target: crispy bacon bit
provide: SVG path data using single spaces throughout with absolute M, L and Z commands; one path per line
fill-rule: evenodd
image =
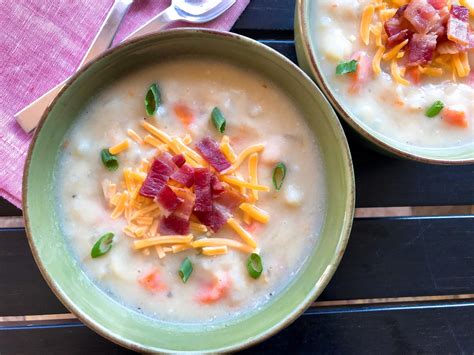
M 169 213 L 175 211 L 179 205 L 182 201 L 173 191 L 168 185 L 164 184 L 159 190 L 155 199 L 166 211 L 163 212 L 167 212 Z
M 158 158 L 162 163 L 168 166 L 171 170 L 172 172 L 175 168 L 175 165 L 172 159 L 173 157 L 170 153 L 166 152 L 161 152 Z
M 245 201 L 245 198 L 239 193 L 229 190 L 227 190 L 214 199 L 214 202 L 224 208 L 230 213 L 238 207 L 239 205 Z
M 177 167 L 182 167 L 186 161 L 186 160 L 183 154 L 177 154 L 172 157 L 172 160 Z
M 197 149 L 208 163 L 218 171 L 220 172 L 224 170 L 229 168 L 231 165 L 224 155 L 220 150 L 218 143 L 212 139 L 208 137 L 201 140 L 196 146 Z
M 440 22 L 440 17 L 438 13 L 434 7 L 429 3 L 425 0 L 414 0 L 408 4 L 408 6 L 404 12 L 404 17 L 408 20 L 418 33 L 423 34 L 427 34 L 434 26 Z
M 428 3 L 432 6 L 437 10 L 439 10 L 443 8 L 443 7 L 447 7 L 447 0 L 428 0 Z
M 194 211 L 194 213 L 201 223 L 202 223 L 208 227 L 214 232 L 218 232 L 226 222 L 228 218 L 227 214 L 217 206 L 213 206 L 212 211 L 204 212 Z
M 211 182 L 212 196 L 215 197 L 216 197 L 223 193 L 225 190 L 224 186 L 220 181 L 216 175 L 212 175 L 211 178 Z
M 436 42 L 437 36 L 434 34 L 414 34 L 409 44 L 409 51 L 408 64 L 409 66 L 424 65 L 431 63 L 433 58 L 436 47 L 437 41 Z
M 211 173 L 209 169 L 205 168 L 195 168 L 194 171 L 194 177 L 196 200 L 194 210 L 201 212 L 208 212 L 212 211 L 212 202 L 211 179 Z
M 163 234 L 180 234 L 184 235 L 189 233 L 190 217 L 192 213 L 195 201 L 195 195 L 190 191 L 186 189 L 174 188 L 174 191 L 178 197 L 183 201 L 178 207 L 172 214 L 167 217 L 162 218 L 160 225 L 160 232 Z
M 394 16 L 387 21 L 386 21 L 384 25 L 385 31 L 389 37 L 393 36 L 397 34 L 401 31 L 407 28 L 407 22 L 403 16 L 406 9 L 408 5 L 403 5 L 397 10 Z
M 407 29 L 405 29 L 401 31 L 394 35 L 389 37 L 387 40 L 387 47 L 389 48 L 394 46 L 410 38 L 413 34 L 412 32 Z
M 167 217 L 162 217 L 160 224 L 160 233 L 166 235 L 172 234 L 176 234 L 185 235 L 189 233 L 189 229 L 190 223 L 189 221 L 171 214 Z
M 174 171 L 171 175 L 171 179 L 187 187 L 191 187 L 194 183 L 194 169 L 190 166 L 188 164 L 184 164 L 178 169 Z
M 463 46 L 469 45 L 469 22 L 468 24 L 469 10 L 462 6 L 453 5 L 451 8 L 450 14 L 447 26 L 447 35 L 448 39 L 459 44 Z
M 159 159 L 155 159 L 153 162 L 149 172 L 139 192 L 140 195 L 145 197 L 154 198 L 166 183 L 172 171 L 169 166 Z

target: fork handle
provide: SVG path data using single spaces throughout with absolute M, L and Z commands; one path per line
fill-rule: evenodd
M 106 50 L 110 45 L 123 18 L 132 2 L 132 0 L 116 0 L 109 11 L 106 18 L 93 41 L 86 54 L 78 67 L 82 66 L 102 52 Z M 36 100 L 18 112 L 15 116 L 18 123 L 26 133 L 34 129 L 39 122 L 44 112 L 52 101 L 57 95 L 67 81 L 67 79 L 53 88 Z

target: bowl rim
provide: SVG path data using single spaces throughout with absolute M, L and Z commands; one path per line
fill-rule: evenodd
M 349 112 L 340 104 L 338 99 L 333 94 L 320 69 L 315 55 L 316 51 L 313 47 L 311 40 L 311 36 L 309 28 L 309 23 L 305 17 L 307 5 L 313 0 L 297 0 L 295 7 L 295 36 L 301 35 L 301 47 L 308 62 L 310 70 L 318 85 L 332 105 L 347 123 L 360 135 L 376 146 L 393 155 L 418 162 L 440 165 L 461 165 L 474 164 L 474 158 L 464 158 L 455 160 L 443 158 L 430 158 L 423 155 L 415 153 L 402 149 L 394 147 L 388 143 L 370 133 L 362 127 L 355 115 Z
M 141 36 L 125 42 L 105 51 L 89 62 L 73 74 L 54 99 L 45 109 L 34 133 L 29 147 L 23 172 L 22 191 L 22 203 L 23 215 L 28 242 L 35 261 L 44 279 L 59 301 L 86 326 L 101 336 L 114 343 L 134 351 L 143 352 L 157 351 L 162 352 L 169 352 L 169 349 L 161 349 L 140 344 L 122 335 L 111 334 L 109 330 L 101 325 L 76 306 L 74 302 L 67 297 L 56 283 L 43 263 L 33 237 L 29 212 L 28 193 L 28 186 L 30 166 L 38 137 L 51 111 L 67 89 L 86 71 L 98 61 L 111 55 L 125 47 L 143 41 L 152 40 L 159 41 L 162 36 L 170 36 L 182 34 L 208 35 L 218 38 L 229 38 L 247 43 L 256 46 L 261 50 L 268 52 L 291 67 L 319 93 L 329 109 L 333 110 L 326 98 L 307 74 L 300 68 L 283 55 L 268 46 L 248 37 L 234 33 L 206 28 L 188 28 L 184 27 L 166 30 Z M 344 167 L 344 179 L 348 192 L 344 202 L 345 214 L 335 252 L 331 257 L 326 270 L 320 277 L 299 305 L 277 323 L 252 338 L 218 349 L 207 349 L 199 352 L 236 351 L 251 347 L 269 338 L 287 327 L 301 315 L 323 291 L 333 276 L 345 252 L 352 227 L 355 209 L 355 185 L 354 170 L 348 142 L 339 120 L 335 119 L 333 123 L 338 136 L 342 138 L 340 146 Z M 328 272 L 328 266 L 332 266 Z

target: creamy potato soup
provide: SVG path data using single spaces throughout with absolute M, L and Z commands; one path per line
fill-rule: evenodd
M 431 147 L 450 147 L 474 143 L 474 76 L 473 72 L 474 60 L 474 2 L 470 0 L 317 0 L 314 4 L 312 29 L 320 66 L 330 89 L 345 109 L 371 128 L 390 138 L 416 146 Z
M 57 185 L 58 213 L 64 233 L 78 261 L 98 286 L 126 305 L 160 320 L 176 322 L 198 322 L 220 320 L 257 310 L 289 284 L 303 265 L 317 242 L 325 212 L 323 167 L 316 142 L 299 111 L 285 94 L 270 81 L 254 72 L 212 59 L 190 57 L 156 64 L 122 78 L 95 94 L 64 141 L 64 148 L 57 162 Z

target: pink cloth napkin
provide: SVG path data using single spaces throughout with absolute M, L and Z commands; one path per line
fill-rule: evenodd
M 18 207 L 21 207 L 21 188 L 24 163 L 32 134 L 25 134 L 15 121 L 13 114 L 54 86 L 73 74 L 99 28 L 114 0 L 58 0 L 54 1 L 36 0 L 16 0 L 14 1 L 0 1 L 0 159 L 1 163 L 0 174 L 0 195 Z M 116 42 L 171 4 L 169 0 L 135 0 L 124 20 L 117 35 Z M 236 4 L 223 15 L 205 26 L 215 29 L 229 30 L 247 6 L 250 0 L 238 0 Z M 169 27 L 183 26 L 186 24 L 176 23 Z

